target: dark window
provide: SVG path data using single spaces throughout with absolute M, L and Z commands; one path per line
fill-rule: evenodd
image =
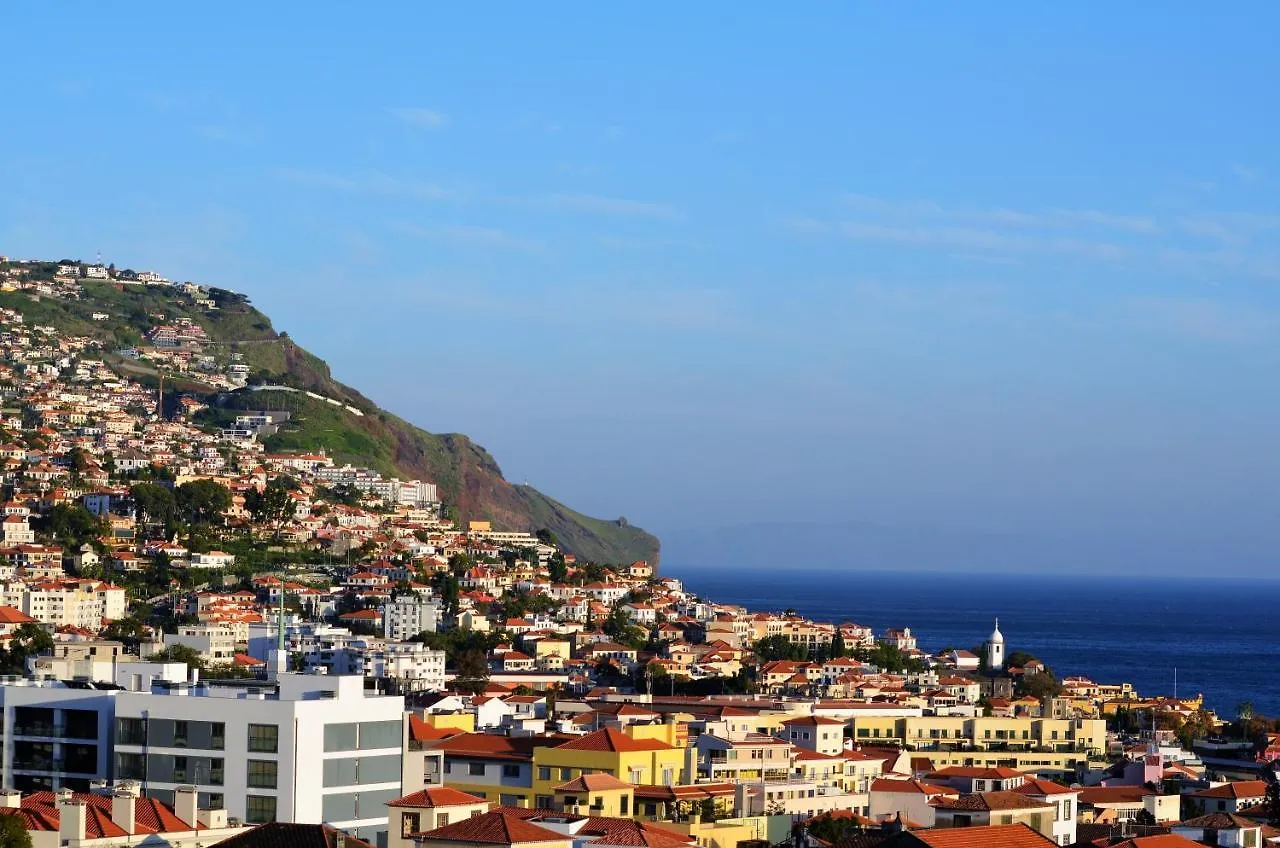
M 401 821 L 401 838 L 407 838 L 416 833 L 421 832 L 420 823 L 420 813 L 403 813 Z
M 116 759 L 115 774 L 117 779 L 132 780 L 146 780 L 145 756 L 141 754 L 116 752 Z
M 211 735 L 210 748 L 216 750 L 223 750 L 225 747 L 225 723 L 219 722 L 213 722 L 211 725 Z
M 277 773 L 278 765 L 276 761 L 258 760 L 248 760 L 247 785 L 252 788 L 269 788 L 273 789 L 277 787 Z
M 172 780 L 176 783 L 186 783 L 188 780 L 188 757 L 184 756 L 173 756 L 173 765 Z
M 269 753 L 278 753 L 278 725 L 248 724 L 248 742 L 247 747 L 250 752 Z
M 276 820 L 277 808 L 277 800 L 274 796 L 246 795 L 246 821 L 250 823 L 264 823 Z
M 485 774 L 485 767 L 484 763 L 473 763 L 475 762 L 469 764 L 469 774 L 473 776 L 480 776 Z
M 184 747 L 188 745 L 189 722 L 184 720 L 174 720 L 174 734 L 173 743 L 175 747 Z
M 63 711 L 66 737 L 71 739 L 88 740 L 96 740 L 98 736 L 98 713 L 91 710 L 67 709 Z
M 145 745 L 147 741 L 146 725 L 143 719 L 122 717 L 117 719 L 116 734 L 117 744 L 128 745 Z
M 54 733 L 54 711 L 50 708 L 24 707 L 15 707 L 14 712 L 14 734 L 21 736 L 33 736 L 52 737 Z
M 520 778 L 520 766 L 517 764 L 503 764 L 503 777 L 508 778 Z

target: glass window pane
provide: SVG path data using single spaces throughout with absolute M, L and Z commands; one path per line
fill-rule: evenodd
M 354 723 L 326 724 L 324 731 L 324 751 L 329 752 L 357 750 L 357 743 L 358 725 Z
M 359 784 L 372 784 L 398 782 L 401 778 L 401 758 L 397 755 L 389 755 L 385 756 L 363 757 L 359 758 Z
M 399 748 L 402 740 L 402 723 L 398 720 L 370 722 L 361 722 L 359 726 L 359 749 L 388 748 Z
M 358 770 L 360 761 L 356 758 L 344 758 L 342 759 L 325 759 L 323 767 L 323 786 L 327 787 L 356 785 L 358 781 L 359 775 Z
M 278 753 L 278 725 L 249 724 L 247 746 L 250 752 L 273 753 Z
M 246 795 L 246 821 L 250 823 L 264 823 L 276 820 L 276 800 L 275 796 Z
M 321 817 L 324 822 L 335 822 L 352 820 L 358 818 L 357 811 L 357 803 L 358 793 L 337 793 L 323 795 Z M 385 814 L 385 807 L 382 813 Z

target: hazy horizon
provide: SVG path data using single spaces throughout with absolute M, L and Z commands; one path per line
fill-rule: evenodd
M 826 526 L 803 550 L 849 546 L 856 561 L 967 562 L 975 569 L 1053 568 L 1247 576 L 1270 572 L 1280 541 L 1280 427 L 1280 109 L 1276 108 L 1278 6 L 1254 1 L 1216 10 L 1175 2 L 1155 13 L 1096 1 L 1049 8 L 874 7 L 822 1 L 792 10 L 774 4 L 520 7 L 486 5 L 199 9 L 149 2 L 109 9 L 82 2 L 12 9 L 8 17 L 9 128 L 0 137 L 0 255 L 94 259 L 241 290 L 347 383 L 429 431 L 466 433 L 491 451 L 507 474 L 586 514 L 626 519 L 661 536 L 667 563 L 735 551 L 734 526 Z

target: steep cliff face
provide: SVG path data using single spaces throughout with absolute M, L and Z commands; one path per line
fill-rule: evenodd
M 491 520 L 496 526 L 532 532 L 545 528 L 555 533 L 563 548 L 582 559 L 619 564 L 642 559 L 657 563 L 660 543 L 655 537 L 622 521 L 597 520 L 574 511 L 532 488 L 507 482 L 493 456 L 462 434 L 432 434 L 378 407 L 355 389 L 333 380 L 329 365 L 272 328 L 271 321 L 240 295 L 214 288 L 210 293 L 218 308 L 206 311 L 189 297 L 167 287 L 121 286 L 86 282 L 81 300 L 35 299 L 16 293 L 0 293 L 0 305 L 11 306 L 68 332 L 99 337 L 107 349 L 137 344 L 162 315 L 164 320 L 188 319 L 205 329 L 212 349 L 220 357 L 235 356 L 251 368 L 251 384 L 284 386 L 309 391 L 362 411 L 362 416 L 297 392 L 246 390 L 218 397 L 218 403 L 231 408 L 290 409 L 291 421 L 266 443 L 269 450 L 325 450 L 338 461 L 368 466 L 387 474 L 435 482 L 457 520 Z M 130 377 L 144 379 L 155 377 L 146 363 L 108 358 Z M 194 375 L 175 384 L 181 391 L 215 394 Z M 104 311 L 111 316 L 105 320 L 91 318 Z

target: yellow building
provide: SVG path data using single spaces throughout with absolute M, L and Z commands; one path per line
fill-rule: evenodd
M 636 725 L 623 730 L 608 728 L 577 737 L 551 736 L 509 737 L 479 733 L 463 734 L 441 742 L 435 749 L 443 753 L 443 781 L 446 785 L 505 806 L 554 809 L 557 799 L 557 789 L 585 775 L 606 775 L 630 784 L 675 783 L 685 778 L 685 748 L 674 744 L 680 729 L 675 725 Z M 621 807 L 620 798 L 614 794 L 603 801 Z M 587 806 L 595 802 L 588 796 Z
M 685 750 L 673 744 L 676 731 L 675 725 L 635 725 L 623 731 L 612 728 L 601 729 L 553 747 L 538 747 L 533 754 L 533 805 L 539 807 L 549 806 L 554 802 L 555 788 L 584 774 L 606 774 L 632 784 L 671 784 L 684 779 Z
M 634 812 L 634 786 L 607 774 L 584 774 L 554 788 L 554 808 L 572 814 L 617 817 L 631 817 Z

